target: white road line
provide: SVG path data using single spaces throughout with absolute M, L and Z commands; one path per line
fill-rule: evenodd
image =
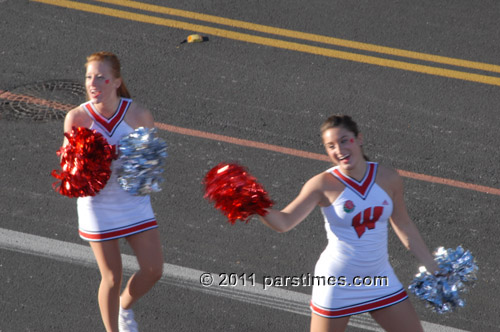
M 160 282 L 178 287 L 183 287 L 217 296 L 221 296 L 248 303 L 272 308 L 302 315 L 310 316 L 309 303 L 311 295 L 273 287 L 264 289 L 263 285 L 259 283 L 247 283 L 245 287 L 240 283 L 235 286 L 229 286 L 223 287 L 219 286 L 219 274 L 211 273 L 215 283 L 210 287 L 201 286 L 200 279 L 203 271 L 165 263 L 163 275 Z M 0 228 L 0 248 L 72 263 L 97 268 L 93 254 L 89 246 L 76 244 Z M 383 331 L 367 313 L 351 317 L 349 325 L 369 331 Z M 425 331 L 434 332 L 468 332 L 463 330 L 427 322 L 422 322 Z M 124 272 L 130 274 L 137 270 L 138 266 L 135 257 L 130 255 L 122 255 Z

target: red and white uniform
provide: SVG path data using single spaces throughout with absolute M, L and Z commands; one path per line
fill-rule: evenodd
M 114 160 L 111 166 L 111 176 L 106 185 L 97 195 L 78 198 L 77 205 L 79 228 L 79 234 L 82 239 L 90 241 L 104 241 L 124 237 L 158 227 L 151 205 L 150 196 L 134 196 L 122 189 L 117 180 L 118 161 Z M 89 129 L 95 129 L 104 136 L 110 145 L 116 145 L 122 137 L 134 131 L 124 120 L 127 111 L 132 103 L 131 99 L 122 98 L 114 115 L 109 119 L 100 115 L 90 101 L 80 105 L 94 121 Z
M 332 205 L 322 208 L 328 240 L 328 245 L 320 257 L 316 265 L 314 276 L 325 276 L 326 281 L 330 276 L 331 285 L 325 284 L 318 279 L 314 281 L 311 304 L 311 310 L 315 313 L 324 317 L 335 318 L 357 314 L 378 309 L 395 304 L 402 301 L 408 297 L 389 263 L 387 243 L 388 222 L 393 210 L 393 204 L 389 195 L 376 183 L 377 163 L 368 162 L 366 174 L 361 182 L 347 176 L 340 171 L 339 166 L 326 170 L 346 186 L 344 190 Z

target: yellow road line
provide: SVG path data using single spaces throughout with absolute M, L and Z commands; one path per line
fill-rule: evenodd
M 453 58 L 387 47 L 382 46 L 319 35 L 284 29 L 236 20 L 210 15 L 154 5 L 128 0 L 94 0 L 99 2 L 113 4 L 136 9 L 186 18 L 213 23 L 260 32 L 298 39 L 361 50 L 402 57 L 456 66 L 493 72 L 500 73 L 500 65 L 495 65 Z
M 135 21 L 197 32 L 220 37 L 267 46 L 334 58 L 392 68 L 463 80 L 487 84 L 491 85 L 500 86 L 500 78 L 496 77 L 463 72 L 459 71 L 403 62 L 399 61 L 380 58 L 324 48 L 252 35 L 211 27 L 157 17 L 140 14 L 109 8 L 65 0 L 31 0 L 33 1 L 88 12 Z

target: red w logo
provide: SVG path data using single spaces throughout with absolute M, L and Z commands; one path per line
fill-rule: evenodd
M 366 229 L 366 228 L 371 229 L 375 229 L 375 224 L 379 219 L 383 212 L 384 208 L 383 206 L 378 206 L 374 207 L 370 207 L 359 213 L 352 219 L 352 226 L 354 227 L 359 239 L 362 236 Z

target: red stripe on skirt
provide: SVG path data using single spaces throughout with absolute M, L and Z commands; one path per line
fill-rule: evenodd
M 80 236 L 86 239 L 93 240 L 104 240 L 113 238 L 126 236 L 127 234 L 131 234 L 157 225 L 156 219 L 155 220 L 139 225 L 124 229 L 116 231 L 106 233 L 96 234 L 92 234 L 86 233 L 80 230 L 79 231 Z
M 401 290 L 400 292 L 396 294 L 386 298 L 373 302 L 367 304 L 363 304 L 344 309 L 331 310 L 327 309 L 323 309 L 318 307 L 312 303 L 312 300 L 310 305 L 313 312 L 325 317 L 334 318 L 357 314 L 368 311 L 374 310 L 394 304 L 395 304 L 407 298 L 407 294 L 405 290 Z

